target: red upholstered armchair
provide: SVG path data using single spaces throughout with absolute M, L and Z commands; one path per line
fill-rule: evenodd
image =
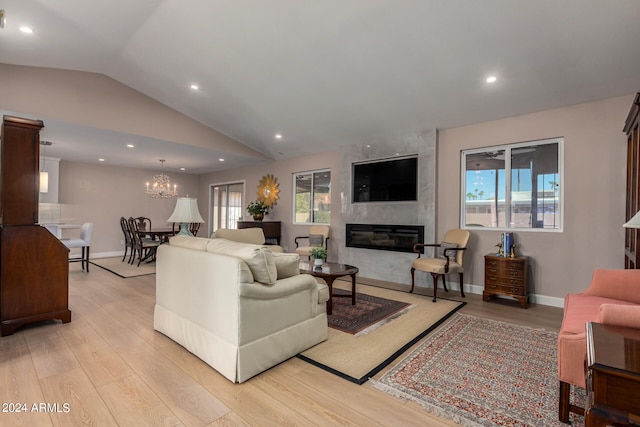
M 564 316 L 558 339 L 558 374 L 560 385 L 559 408 L 559 420 L 568 424 L 570 411 L 579 414 L 583 414 L 585 409 L 570 403 L 570 385 L 585 388 L 586 332 L 586 322 L 594 322 L 640 328 L 640 270 L 604 270 L 596 269 L 593 275 L 592 282 L 584 292 L 577 294 L 568 294 L 564 301 Z

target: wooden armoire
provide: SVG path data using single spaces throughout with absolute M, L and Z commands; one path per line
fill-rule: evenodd
M 637 93 L 625 123 L 624 131 L 627 135 L 627 173 L 626 196 L 626 221 L 629 221 L 640 209 L 640 143 L 639 138 L 640 134 L 639 129 L 640 93 Z M 640 229 L 634 228 L 625 228 L 625 269 L 635 269 L 640 268 L 640 249 L 637 244 L 640 244 Z
M 68 308 L 68 263 L 69 249 L 45 228 L 38 225 L 40 130 L 43 126 L 43 121 L 4 116 L 1 129 L 0 154 L 0 332 L 2 336 L 9 335 L 23 325 L 45 320 L 58 319 L 64 323 L 71 322 L 71 312 Z

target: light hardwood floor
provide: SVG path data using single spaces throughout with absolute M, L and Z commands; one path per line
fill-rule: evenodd
M 93 265 L 89 274 L 81 272 L 79 263 L 70 264 L 70 307 L 73 313 L 71 323 L 47 322 L 22 329 L 11 336 L 0 338 L 0 425 L 45 426 L 244 426 L 452 426 L 454 422 L 433 416 L 414 403 L 394 398 L 375 389 L 367 383 L 358 386 L 295 358 L 289 360 L 241 384 L 233 384 L 168 338 L 154 331 L 152 325 L 155 296 L 155 275 L 123 279 Z M 480 295 L 467 294 L 464 313 L 558 331 L 562 315 L 560 308 L 531 305 L 528 310 L 519 309 L 516 301 L 482 302 Z M 450 291 L 447 297 L 459 299 L 458 291 Z

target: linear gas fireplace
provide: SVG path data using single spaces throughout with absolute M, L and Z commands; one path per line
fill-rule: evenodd
M 384 225 L 362 224 L 346 224 L 346 246 L 351 247 L 403 252 L 413 252 L 413 246 L 417 243 L 422 243 L 424 239 L 424 226 L 412 225 Z

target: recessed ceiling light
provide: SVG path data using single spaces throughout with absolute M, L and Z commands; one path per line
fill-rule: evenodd
M 190 87 L 193 90 L 199 90 L 199 86 L 196 84 L 191 84 Z
M 486 82 L 489 83 L 495 83 L 497 81 L 497 77 L 495 76 L 490 76 L 486 78 Z
M 278 139 L 282 139 L 283 135 L 282 137 L 282 134 L 278 133 L 276 135 L 275 133 L 275 138 Z
M 219 158 L 219 160 L 218 158 L 219 162 L 223 162 L 226 160 L 223 158 Z
M 185 171 L 187 169 L 185 167 L 181 167 L 180 169 L 181 171 Z
M 134 148 L 135 147 L 134 144 L 127 144 L 127 147 L 130 148 Z
M 33 33 L 33 30 L 29 27 L 25 26 L 21 26 L 19 29 L 21 32 L 29 34 Z
M 103 158 L 99 158 L 98 160 L 99 162 L 103 162 L 106 160 Z

